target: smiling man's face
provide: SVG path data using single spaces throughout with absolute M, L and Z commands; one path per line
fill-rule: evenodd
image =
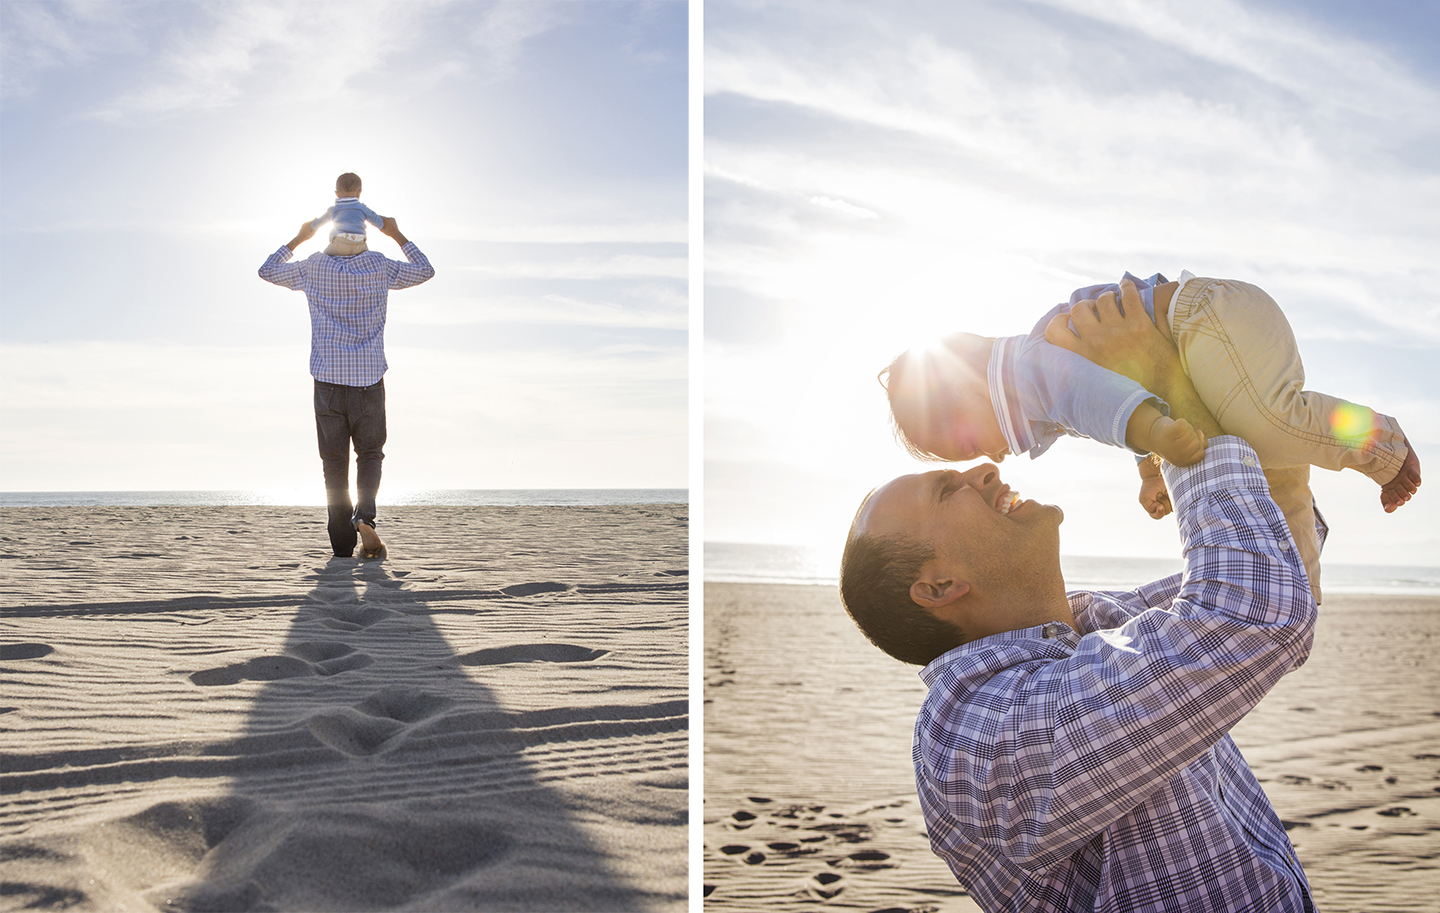
M 1023 626 L 1038 594 L 1052 595 L 1058 583 L 1063 594 L 1063 582 L 1059 577 L 1058 530 L 1064 513 L 1056 506 L 1016 498 L 995 465 L 982 464 L 965 471 L 947 469 L 900 477 L 874 491 L 856 520 L 852 535 L 904 538 L 928 544 L 935 554 L 923 572 L 941 580 L 962 581 L 972 600 L 1014 607 L 1017 614 L 986 617 L 979 635 Z

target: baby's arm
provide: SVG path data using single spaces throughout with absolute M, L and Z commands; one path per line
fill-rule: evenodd
M 319 217 L 313 220 L 310 224 L 312 231 L 316 231 L 322 226 L 332 221 L 335 206 L 331 206 Z
M 1172 512 L 1172 506 L 1164 479 L 1161 473 L 1158 459 L 1152 454 L 1140 460 L 1138 466 L 1141 482 L 1139 497 L 1140 504 L 1153 519 L 1160 519 Z
M 1188 466 L 1199 462 L 1205 454 L 1205 437 L 1184 419 L 1173 419 L 1163 414 L 1147 401 L 1137 406 L 1127 421 L 1125 436 L 1126 444 L 1133 450 L 1157 454 L 1177 466 Z
M 383 230 L 384 221 L 384 217 L 380 216 L 363 203 L 359 205 L 366 220 L 371 224 Z

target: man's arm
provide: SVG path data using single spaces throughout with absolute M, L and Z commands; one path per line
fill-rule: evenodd
M 389 288 L 393 290 L 406 288 L 423 283 L 433 277 L 434 269 L 419 248 L 407 239 L 399 229 L 396 220 L 386 216 L 381 231 L 397 242 L 409 262 L 405 263 L 390 261 L 391 269 Z
M 300 244 L 314 236 L 318 228 L 312 222 L 304 222 L 301 226 L 295 237 L 285 245 L 292 253 L 297 249 Z
M 297 247 L 314 235 L 316 230 L 309 221 L 302 225 L 294 238 L 278 249 L 263 263 L 258 272 L 261 279 L 294 290 L 302 289 L 303 285 L 303 265 L 298 263 L 289 263 L 290 258 Z

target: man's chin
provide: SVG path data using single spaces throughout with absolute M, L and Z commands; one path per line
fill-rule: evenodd
M 1023 502 L 1011 511 L 1011 517 L 1018 520 L 1026 519 L 1027 514 L 1032 521 L 1044 518 L 1053 518 L 1055 525 L 1063 522 L 1064 517 L 1063 510 L 1057 505 L 1028 500 Z

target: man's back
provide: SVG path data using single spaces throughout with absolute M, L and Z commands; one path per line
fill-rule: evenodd
M 428 260 L 412 242 L 401 247 L 409 262 L 393 261 L 372 250 L 352 257 L 331 257 L 319 252 L 297 263 L 288 263 L 291 252 L 287 246 L 276 251 L 259 270 L 260 277 L 277 285 L 305 292 L 310 309 L 312 336 L 310 372 L 318 381 L 364 387 L 381 379 L 387 367 L 382 345 L 389 290 L 406 288 L 425 282 L 435 274 Z

